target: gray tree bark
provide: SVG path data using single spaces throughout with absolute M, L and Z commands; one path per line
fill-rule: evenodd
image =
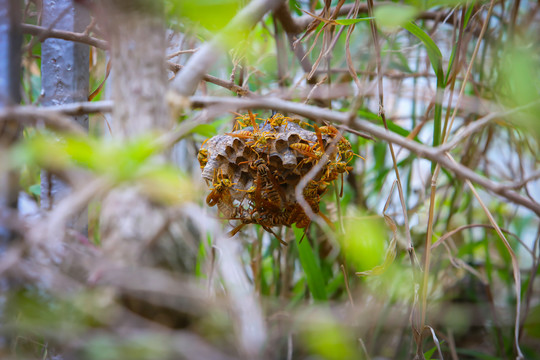
M 170 129 L 171 121 L 166 100 L 167 83 L 165 63 L 166 40 L 162 5 L 160 1 L 151 2 L 139 1 L 133 3 L 126 1 L 102 2 L 104 12 L 107 16 L 106 30 L 110 37 L 111 61 L 114 75 L 112 79 L 112 96 L 115 104 L 111 126 L 113 139 L 125 141 L 155 132 L 162 132 Z M 133 265 L 138 264 L 155 265 L 160 263 L 158 248 L 165 243 L 178 242 L 169 236 L 170 217 L 166 208 L 153 202 L 132 185 L 111 192 L 102 202 L 100 225 L 104 253 L 119 263 Z M 150 161 L 166 161 L 163 156 Z
M 20 0 L 0 0 L 0 108 L 20 103 L 20 80 L 21 58 L 21 45 L 22 37 L 20 29 L 21 13 L 22 4 Z M 2 214 L 4 210 L 13 211 L 17 208 L 18 186 L 18 178 L 17 173 L 0 168 L 0 256 L 11 239 L 13 234 L 8 225 L 3 222 L 5 218 Z M 8 159 L 3 158 L 9 153 L 5 151 L 17 138 L 20 130 L 18 124 L 14 122 L 3 122 L 0 128 L 0 163 L 6 164 Z
M 67 103 L 84 101 L 88 100 L 89 74 L 89 45 L 58 39 L 49 38 L 42 43 L 42 102 L 44 106 L 58 105 Z M 85 7 L 70 0 L 43 0 L 43 8 L 42 21 L 44 27 L 75 32 L 84 32 L 90 21 L 89 12 Z M 50 210 L 64 197 L 71 191 L 68 186 L 50 173 L 43 171 L 41 175 L 41 209 Z M 84 230 L 87 225 L 87 214 L 84 212 L 76 216 L 71 225 L 78 230 Z M 75 116 L 76 121 L 88 130 L 88 115 Z

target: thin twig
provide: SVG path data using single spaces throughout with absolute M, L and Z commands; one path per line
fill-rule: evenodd
M 62 30 L 50 29 L 40 26 L 29 24 L 21 24 L 21 28 L 22 32 L 28 34 L 33 35 L 38 37 L 40 41 L 44 41 L 48 38 L 55 38 L 77 42 L 93 46 L 100 49 L 107 50 L 108 48 L 108 42 L 104 40 L 89 36 L 83 33 L 80 33 Z
M 343 273 L 344 277 L 344 281 L 346 289 L 346 291 L 348 295 L 349 301 L 352 307 L 354 307 L 354 301 L 349 287 L 348 278 L 347 272 L 344 265 L 342 264 L 341 263 L 340 267 Z
M 202 80 L 220 86 L 229 90 L 239 95 L 244 96 L 254 96 L 255 94 L 248 89 L 244 87 L 238 85 L 231 81 L 224 80 L 208 74 L 204 74 L 202 77 Z M 167 65 L 168 69 L 174 72 L 175 74 L 182 70 L 185 67 L 182 65 L 169 62 L 168 61 Z
M 180 50 L 173 53 L 167 55 L 166 58 L 168 60 L 169 60 L 177 56 L 184 54 L 190 53 L 194 53 L 198 51 L 198 49 L 187 49 L 185 50 Z

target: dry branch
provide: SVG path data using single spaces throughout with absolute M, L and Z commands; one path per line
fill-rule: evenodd
M 356 119 L 350 126 L 348 114 L 308 105 L 295 103 L 274 98 L 252 98 L 248 99 L 203 97 L 195 96 L 190 99 L 194 107 L 202 107 L 219 104 L 227 104 L 233 109 L 261 108 L 293 113 L 312 119 L 322 119 L 340 124 L 347 124 L 353 129 L 366 132 L 375 137 L 403 147 L 421 157 L 436 162 L 459 177 L 471 181 L 500 196 L 525 207 L 540 215 L 540 204 L 513 191 L 493 181 L 458 163 L 452 161 L 446 157 L 444 149 L 430 147 L 416 142 L 386 130 L 365 120 Z
M 21 28 L 22 32 L 30 35 L 39 36 L 40 40 L 43 41 L 48 38 L 54 38 L 77 42 L 90 45 L 100 49 L 104 50 L 108 49 L 108 42 L 104 40 L 89 36 L 88 34 L 52 29 L 50 30 L 45 27 L 35 25 L 27 24 L 21 24 Z
M 40 39 L 44 40 L 48 38 L 54 38 L 77 42 L 90 45 L 103 50 L 108 50 L 110 44 L 105 40 L 95 38 L 83 33 L 79 33 L 61 30 L 50 30 L 44 27 L 30 24 L 21 24 L 22 30 L 25 33 L 40 37 Z M 249 90 L 239 86 L 229 81 L 223 80 L 208 74 L 204 74 L 202 80 L 206 81 L 225 88 L 241 95 L 252 94 Z M 184 66 L 167 60 L 167 68 L 175 73 L 179 72 Z M 172 57 L 184 53 L 192 53 L 196 50 L 182 50 L 168 56 Z
M 275 13 L 285 30 L 289 33 L 298 34 L 306 30 L 309 25 L 313 20 L 313 17 L 309 15 L 305 15 L 295 18 L 291 14 L 285 5 L 283 5 L 276 10 Z M 416 19 L 429 20 L 438 20 L 448 18 L 448 11 L 426 11 L 417 15 Z M 339 8 L 337 14 L 339 16 L 347 15 L 355 5 L 354 3 L 352 4 L 346 4 Z M 359 14 L 368 14 L 368 3 L 361 3 L 357 5 Z M 382 5 L 395 5 L 396 3 L 385 1 L 373 3 L 375 8 Z M 450 16 L 446 22 L 453 25 L 453 20 Z M 336 8 L 331 8 L 330 13 L 334 13 Z
M 219 105 L 223 107 L 223 111 L 253 108 L 268 109 L 284 112 L 289 112 L 312 119 L 320 119 L 329 121 L 333 123 L 348 125 L 354 130 L 368 133 L 374 137 L 400 146 L 412 152 L 418 156 L 438 163 L 461 178 L 467 179 L 500 196 L 525 207 L 540 215 L 540 204 L 511 190 L 512 186 L 503 185 L 493 181 L 481 175 L 461 164 L 453 162 L 444 155 L 449 149 L 444 145 L 435 148 L 421 144 L 392 132 L 387 131 L 383 128 L 365 120 L 357 119 L 349 125 L 349 115 L 335 111 L 314 106 L 287 101 L 277 98 L 238 98 L 226 97 L 194 96 L 189 98 L 193 107 L 205 108 L 210 106 Z M 28 107 L 28 111 L 33 108 L 37 117 L 41 112 L 50 113 L 60 112 L 67 115 L 79 114 L 84 111 L 86 113 L 111 111 L 113 105 L 112 101 L 101 101 L 97 102 L 86 102 L 43 108 L 33 107 Z M 492 114 L 485 116 L 491 119 L 497 117 Z M 476 121 L 483 123 L 482 118 Z

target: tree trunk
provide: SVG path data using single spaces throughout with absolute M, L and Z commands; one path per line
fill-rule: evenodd
M 167 87 L 165 60 L 166 42 L 162 3 L 137 1 L 133 3 L 124 1 L 103 2 L 103 9 L 107 17 L 106 29 L 110 37 L 112 66 L 113 70 L 112 96 L 115 104 L 111 126 L 112 138 L 117 141 L 126 141 L 155 132 L 162 132 L 170 128 L 170 118 L 165 96 Z M 166 208 L 154 203 L 134 186 L 114 190 L 103 200 L 100 224 L 104 252 L 116 262 L 133 265 L 137 264 L 154 265 L 157 261 L 151 250 L 156 243 L 161 243 L 169 225 L 169 216 Z M 162 156 L 152 161 L 165 161 Z
M 59 39 L 49 38 L 42 43 L 42 61 L 41 65 L 43 105 L 48 106 L 83 101 L 87 101 L 89 84 L 89 45 Z M 55 29 L 76 32 L 84 32 L 90 21 L 89 12 L 84 6 L 77 4 L 72 0 L 43 0 L 43 26 Z M 47 171 L 41 171 L 41 208 L 46 211 L 53 209 L 58 202 L 71 192 L 69 186 Z M 87 212 L 83 211 L 72 219 L 69 225 L 82 232 L 86 232 L 87 226 Z M 88 130 L 88 115 L 75 116 L 75 121 Z
M 22 5 L 19 0 L 0 0 L 0 108 L 20 103 L 20 80 L 21 58 L 21 42 L 22 38 L 20 28 L 21 9 Z M 10 171 L 0 166 L 0 256 L 14 234 L 2 216 L 3 210 L 13 211 L 17 209 L 18 186 L 18 177 L 16 171 Z M 5 164 L 9 162 L 5 157 L 10 153 L 6 150 L 17 139 L 20 129 L 14 118 L 13 121 L 3 122 L 0 126 L 0 163 Z

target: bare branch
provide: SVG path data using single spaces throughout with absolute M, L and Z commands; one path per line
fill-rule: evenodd
M 27 24 L 21 24 L 21 29 L 23 33 L 30 34 L 35 36 L 39 36 L 40 40 L 43 41 L 48 38 L 55 38 L 78 42 L 81 43 L 90 45 L 100 49 L 104 50 L 108 49 L 108 42 L 104 40 L 89 36 L 83 33 L 79 33 L 61 30 L 57 30 L 53 29 L 50 30 L 44 27 L 35 25 Z
M 97 101 L 95 102 L 82 102 L 65 104 L 61 105 L 44 107 L 30 106 L 31 105 L 13 107 L 0 112 L 0 121 L 7 119 L 11 116 L 33 116 L 37 118 L 58 114 L 73 116 L 103 112 L 112 112 L 113 101 Z
M 202 77 L 202 80 L 220 86 L 236 93 L 243 96 L 248 95 L 256 95 L 248 89 L 240 86 L 231 81 L 224 80 L 208 74 L 204 74 Z M 176 73 L 183 69 L 184 67 L 183 65 L 177 64 L 170 62 L 167 63 L 168 69 Z
M 27 126 L 35 126 L 41 123 L 47 127 L 59 131 L 63 131 L 83 135 L 87 132 L 82 126 L 72 119 L 67 117 L 67 114 L 62 111 L 52 111 L 46 110 L 47 108 L 41 108 L 33 106 L 19 106 L 6 108 L 0 111 L 0 123 L 12 121 Z
M 537 105 L 540 103 L 540 101 L 534 101 L 534 102 L 515 108 L 506 111 L 496 112 L 487 115 L 482 118 L 475 121 L 455 134 L 453 140 L 441 145 L 439 148 L 441 151 L 445 152 L 449 151 L 453 149 L 461 142 L 480 130 L 494 120 L 500 118 L 508 116 L 527 109 Z
M 375 137 L 401 146 L 421 157 L 438 163 L 461 178 L 469 180 L 500 196 L 525 207 L 540 215 L 540 204 L 528 198 L 524 197 L 460 164 L 450 160 L 441 149 L 429 147 L 386 130 L 365 120 L 357 119 L 349 126 L 356 130 L 366 132 Z M 192 96 L 191 100 L 194 107 L 202 107 L 219 104 L 227 104 L 233 109 L 259 108 L 276 110 L 294 113 L 312 119 L 322 119 L 341 124 L 349 124 L 349 118 L 347 114 L 304 104 L 295 103 L 275 98 L 223 98 Z
M 525 179 L 509 183 L 510 184 L 505 184 L 501 185 L 505 188 L 510 189 L 518 189 L 522 187 L 527 185 L 529 182 L 534 181 L 540 178 L 540 169 L 535 171 L 526 178 Z
M 357 119 L 350 125 L 348 114 L 314 106 L 287 101 L 277 98 L 246 98 L 193 96 L 189 98 L 193 107 L 205 108 L 210 106 L 219 105 L 224 109 L 233 110 L 253 108 L 268 109 L 292 113 L 312 119 L 324 120 L 339 124 L 346 124 L 354 130 L 367 133 L 372 136 L 403 147 L 419 156 L 436 162 L 463 179 L 467 179 L 504 198 L 527 208 L 540 215 L 540 204 L 513 191 L 509 187 L 495 182 L 458 163 L 452 161 L 445 156 L 446 149 L 441 147 L 433 148 L 408 139 L 378 126 L 365 120 Z M 111 111 L 114 104 L 110 101 L 101 101 L 97 102 L 82 102 L 44 108 L 32 107 L 28 106 L 26 111 L 34 111 L 37 117 L 42 113 L 54 113 L 58 112 L 68 115 L 76 115 L 82 113 L 102 112 Z

